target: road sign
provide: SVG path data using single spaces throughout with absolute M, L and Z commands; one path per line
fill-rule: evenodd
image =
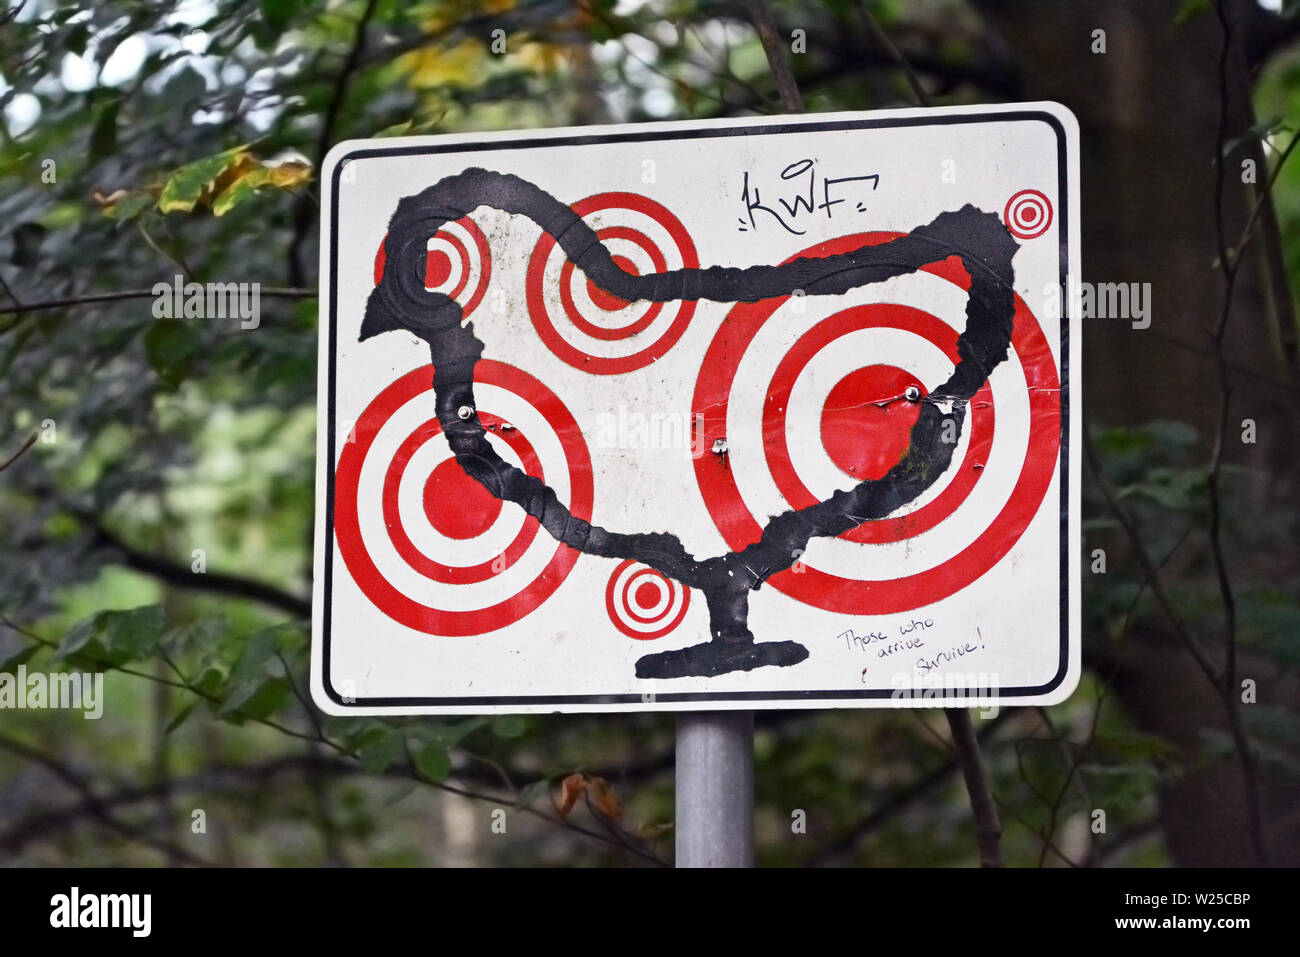
M 1079 329 L 1063 293 L 1080 270 L 1077 123 L 1059 104 L 1030 104 L 357 141 L 335 147 L 322 170 L 320 397 L 313 697 L 333 713 L 650 710 L 1055 703 L 1072 691 L 1078 676 Z

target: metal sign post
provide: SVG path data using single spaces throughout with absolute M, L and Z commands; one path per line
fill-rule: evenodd
M 678 867 L 752 867 L 754 862 L 754 806 L 753 711 L 728 711 L 682 713 L 678 719 L 676 734 L 676 863 Z

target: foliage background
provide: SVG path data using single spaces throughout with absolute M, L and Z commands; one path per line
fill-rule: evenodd
M 103 720 L 57 711 L 0 713 L 0 860 L 7 864 L 652 864 L 672 861 L 672 718 L 660 715 L 429 720 L 324 719 L 305 703 L 315 415 L 317 185 L 311 172 L 332 143 L 348 137 L 779 113 L 782 95 L 752 23 L 767 10 L 781 39 L 804 30 L 806 51 L 784 51 L 809 112 L 913 105 L 918 92 L 941 104 L 1056 98 L 1077 112 L 1084 137 L 1085 280 L 1154 284 L 1152 328 L 1096 319 L 1086 331 L 1087 414 L 1096 457 L 1085 481 L 1085 569 L 1104 548 L 1106 573 L 1085 572 L 1085 680 L 1070 703 L 976 722 L 1009 864 L 1049 866 L 1294 863 L 1300 858 L 1300 580 L 1297 576 L 1297 329 L 1290 287 L 1300 271 L 1300 171 L 1286 163 L 1300 106 L 1296 13 L 1246 1 L 800 0 L 762 4 L 672 0 L 332 0 L 172 0 L 81 4 L 10 0 L 0 46 L 0 462 L 0 528 L 0 669 L 109 668 Z M 964 865 L 979 862 L 970 808 L 947 723 L 937 711 L 760 713 L 756 738 L 759 862 L 772 865 Z M 261 327 L 154 319 L 147 290 L 181 272 L 200 281 L 263 283 Z M 194 548 L 206 551 L 207 574 L 191 572 Z M 1256 421 L 1257 442 L 1241 442 L 1242 419 Z M 1241 704 L 1241 680 L 1255 682 L 1256 702 Z M 1243 161 L 1257 162 L 1257 182 L 1242 183 Z M 505 810 L 506 835 L 492 831 L 494 810 Z

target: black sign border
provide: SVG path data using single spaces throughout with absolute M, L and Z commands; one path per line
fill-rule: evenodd
M 1069 571 L 1069 436 L 1070 406 L 1069 297 L 1063 293 L 1059 351 L 1061 367 L 1060 506 L 1060 622 L 1058 672 L 1044 685 L 991 689 L 874 689 L 821 691 L 675 692 L 655 690 L 642 693 L 603 695 L 533 695 L 433 697 L 350 697 L 341 695 L 330 683 L 331 595 L 333 569 L 335 476 L 333 467 L 327 468 L 323 547 L 324 575 L 321 614 L 321 687 L 333 703 L 348 709 L 447 708 L 450 715 L 457 708 L 591 705 L 598 711 L 602 706 L 640 704 L 650 712 L 660 703 L 763 702 L 805 703 L 900 698 L 907 701 L 930 700 L 940 707 L 946 698 L 977 697 L 982 693 L 999 702 L 1046 695 L 1063 684 L 1069 669 L 1070 608 Z M 1070 222 L 1067 137 L 1059 118 L 1044 110 L 1017 111 L 801 122 L 579 134 L 564 136 L 490 140 L 348 151 L 336 162 L 330 184 L 331 197 L 326 446 L 327 463 L 336 461 L 336 428 L 335 417 L 338 287 L 338 204 L 341 173 L 348 162 L 367 158 L 670 140 L 681 140 L 804 132 L 822 132 L 1001 122 L 1045 122 L 1057 136 L 1060 287 L 1068 291 Z

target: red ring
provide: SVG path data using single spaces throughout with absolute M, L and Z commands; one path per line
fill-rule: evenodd
M 383 515 L 390 539 L 399 555 L 416 571 L 435 581 L 451 584 L 470 584 L 488 580 L 512 565 L 523 555 L 536 537 L 540 524 L 527 514 L 522 527 L 504 551 L 490 560 L 473 566 L 452 566 L 441 563 L 425 555 L 409 537 L 402 522 L 398 502 L 400 483 L 404 471 L 415 451 L 442 432 L 438 419 L 432 418 L 412 432 L 397 450 L 386 472 L 382 496 Z M 545 481 L 541 464 L 532 446 L 518 428 L 498 433 L 518 454 L 524 471 Z M 502 419 L 479 411 L 479 419 L 486 429 L 500 426 Z M 504 557 L 505 565 L 497 565 Z
M 787 442 L 786 420 L 790 395 L 797 377 L 812 358 L 835 339 L 862 328 L 896 328 L 919 335 L 941 350 L 955 364 L 959 359 L 956 330 L 930 314 L 906 306 L 891 304 L 871 304 L 848 308 L 825 319 L 799 339 L 780 361 L 768 390 L 763 413 L 764 452 L 774 481 L 792 508 L 807 508 L 819 501 L 798 476 Z M 986 381 L 970 403 L 971 436 L 953 478 L 934 499 L 907 515 L 865 522 L 837 537 L 869 545 L 905 540 L 933 528 L 954 511 L 970 493 L 984 471 L 993 440 L 994 410 L 992 390 Z
M 487 239 L 473 219 L 467 215 L 456 221 L 469 233 L 479 254 L 480 277 L 470 298 L 462 307 L 462 315 L 467 316 L 480 304 L 487 290 L 491 274 L 491 260 L 490 249 Z M 440 230 L 438 234 L 457 248 L 462 258 L 462 276 L 460 282 L 448 298 L 455 299 L 464 289 L 470 273 L 469 254 L 463 243 L 449 231 L 445 233 Z M 374 282 L 376 286 L 382 280 L 386 263 L 386 233 L 378 248 L 374 264 Z
M 572 277 L 575 268 L 571 260 L 566 257 L 562 266 L 559 282 L 561 301 L 567 316 L 579 330 L 592 337 L 606 341 L 617 341 L 636 335 L 649 327 L 662 310 L 663 302 L 654 302 L 642 317 L 625 326 L 612 328 L 598 326 L 583 317 L 574 302 L 571 285 Z M 642 233 L 629 227 L 616 226 L 602 229 L 596 232 L 599 239 L 626 239 L 634 242 L 649 255 L 657 272 L 667 271 L 667 263 L 661 251 Z
M 468 267 L 469 259 L 468 251 L 458 237 L 448 232 L 441 235 L 441 239 L 451 245 L 460 254 L 462 267 L 460 271 L 460 280 L 451 292 L 447 294 L 449 298 L 456 299 L 464 289 L 468 282 L 470 270 Z M 435 241 L 440 237 L 435 236 Z
M 1053 207 L 1047 196 L 1038 190 L 1024 189 L 1011 196 L 1004 209 L 1003 222 L 1011 233 L 1018 238 L 1027 240 L 1037 238 L 1045 233 L 1053 221 Z M 1036 229 L 1032 223 L 1025 223 L 1017 213 L 1027 202 L 1043 211 L 1043 220 Z
M 934 567 L 906 577 L 878 581 L 849 579 L 823 572 L 805 563 L 799 573 L 786 569 L 768 580 L 785 595 L 834 613 L 864 615 L 902 612 L 948 597 L 976 580 L 1010 551 L 1033 519 L 1057 469 L 1060 443 L 1060 385 L 1053 354 L 1034 315 L 1020 296 L 1015 295 L 1012 343 L 1025 374 L 1029 405 L 1030 434 L 1020 475 L 1003 509 L 981 534 L 957 555 Z M 744 352 L 763 324 L 789 297 L 733 306 L 711 343 L 701 367 L 692 406 L 693 415 L 704 416 L 705 447 L 724 437 L 730 386 Z M 731 550 L 738 551 L 759 540 L 762 530 L 743 500 L 727 463 L 718 456 L 703 456 L 695 460 L 696 479 L 711 517 Z M 877 232 L 838 237 L 790 257 L 832 255 L 890 241 L 904 234 Z M 921 269 L 969 290 L 969 277 L 956 256 Z
M 432 389 L 433 367 L 426 364 L 405 374 L 382 390 L 360 415 L 353 432 L 354 440 L 344 442 L 337 467 L 334 506 L 335 539 L 341 556 L 358 587 L 377 608 L 402 625 L 424 633 L 446 636 L 478 636 L 506 627 L 532 612 L 553 594 L 572 569 L 581 552 L 559 543 L 552 558 L 538 576 L 518 593 L 494 605 L 467 611 L 449 611 L 425 605 L 402 593 L 384 578 L 365 549 L 358 513 L 357 492 L 361 468 L 380 428 L 404 403 Z M 526 401 L 546 419 L 562 446 L 570 476 L 570 513 L 576 518 L 589 522 L 594 494 L 591 460 L 578 424 L 559 398 L 534 377 L 515 367 L 489 359 L 479 359 L 475 369 L 475 382 L 505 388 Z
M 670 611 L 677 589 L 681 589 L 682 603 L 676 615 L 663 627 L 651 632 L 643 632 L 630 628 L 622 619 L 618 613 L 615 601 L 615 587 L 620 575 L 629 567 L 638 563 L 630 558 L 620 563 L 611 574 L 606 587 L 606 606 L 607 614 L 614 626 L 624 635 L 637 640 L 652 640 L 663 636 L 674 630 L 685 617 L 690 604 L 690 589 L 670 579 L 657 570 L 647 566 L 646 570 L 662 579 L 668 588 L 670 597 L 669 606 Z M 630 606 L 624 599 L 623 603 L 630 616 L 645 621 L 630 612 Z M 638 572 L 628 578 L 640 577 L 642 573 Z M 623 594 L 625 599 L 626 583 Z
M 623 609 L 629 617 L 641 624 L 654 624 L 662 620 L 671 611 L 674 595 L 672 586 L 662 574 L 648 567 L 625 577 L 621 592 L 620 599 Z M 657 617 L 640 615 L 634 608 L 634 604 L 629 594 L 632 583 L 643 578 L 657 578 L 663 581 L 667 590 L 668 600 L 667 606 Z
M 546 262 L 556 240 L 544 231 L 530 257 L 526 279 L 526 294 L 529 316 L 539 336 L 555 355 L 570 366 L 592 374 L 607 375 L 627 373 L 648 365 L 664 355 L 680 338 L 687 328 L 696 306 L 695 300 L 678 302 L 678 315 L 660 337 L 643 350 L 627 356 L 605 357 L 587 354 L 568 343 L 556 329 L 548 311 L 544 286 Z M 669 233 L 677 247 L 684 268 L 698 268 L 699 263 L 694 245 L 681 222 L 662 205 L 641 195 L 628 192 L 610 192 L 593 195 L 573 204 L 572 210 L 580 216 L 611 208 L 632 209 L 652 218 Z

